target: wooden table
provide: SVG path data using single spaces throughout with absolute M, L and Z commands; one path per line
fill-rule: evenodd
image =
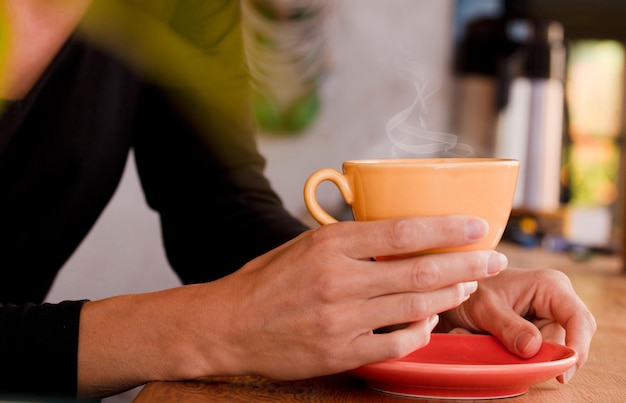
M 498 249 L 507 254 L 511 266 L 524 267 L 548 267 L 562 270 L 568 274 L 578 293 L 594 314 L 598 323 L 598 329 L 592 343 L 588 362 L 567 385 L 561 385 L 555 379 L 531 386 L 526 394 L 508 400 L 524 403 L 529 402 L 626 402 L 626 277 L 622 270 L 622 259 L 618 256 L 593 255 L 589 261 L 577 262 L 565 255 L 551 253 L 538 249 L 523 249 L 513 245 L 503 244 Z M 281 382 L 258 377 L 213 377 L 184 382 L 154 382 L 145 386 L 135 399 L 134 403 L 173 402 L 302 402 L 432 402 L 436 400 L 413 399 L 389 395 L 369 389 L 362 381 L 344 374 L 329 376 L 294 382 Z

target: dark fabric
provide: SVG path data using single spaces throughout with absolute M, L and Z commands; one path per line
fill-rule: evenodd
M 132 141 L 131 132 L 128 127 L 132 123 L 133 108 L 139 89 L 134 78 L 117 63 L 98 52 L 88 50 L 74 38 L 64 49 L 35 89 L 26 99 L 12 105 L 0 120 L 0 137 L 10 139 L 0 153 L 0 240 L 2 266 L 0 288 L 0 302 L 9 303 L 42 302 L 57 272 L 80 243 L 112 196 L 122 175 Z
M 33 378 L 41 381 L 36 392 L 75 395 L 78 323 L 81 303 L 41 304 L 58 272 L 90 230 L 116 190 L 130 151 L 133 149 L 147 204 L 159 213 L 162 225 L 164 246 L 169 262 L 184 283 L 207 282 L 232 272 L 251 259 L 294 237 L 306 228 L 284 210 L 279 199 L 262 173 L 265 161 L 257 151 L 248 100 L 248 85 L 239 29 L 239 10 L 237 1 L 96 1 L 82 26 L 68 42 L 27 97 L 5 105 L 0 120 L 0 304 L 0 393 L 11 391 L 34 392 Z M 115 15 L 117 4 L 138 5 L 125 19 Z M 143 21 L 159 22 L 158 29 L 146 36 L 139 25 Z
M 67 346 L 75 346 L 78 341 L 79 314 L 83 301 L 69 301 L 56 304 L 24 304 L 19 306 L 11 305 L 0 305 L 0 321 L 2 328 L 0 335 L 0 376 L 2 387 L 1 400 L 12 394 L 14 399 L 21 395 L 35 396 L 39 395 L 60 398 L 72 394 L 76 387 L 76 356 L 71 347 L 68 352 Z M 48 358 L 43 361 L 41 357 Z

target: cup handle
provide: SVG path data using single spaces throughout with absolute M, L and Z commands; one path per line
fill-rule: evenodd
M 329 181 L 335 184 L 339 190 L 346 203 L 351 205 L 353 200 L 353 196 L 347 180 L 345 176 L 337 170 L 330 168 L 326 168 L 316 171 L 310 175 L 305 183 L 304 190 L 304 200 L 307 209 L 313 218 L 319 223 L 323 225 L 334 223 L 339 221 L 327 213 L 320 205 L 316 197 L 316 192 L 320 184 L 324 181 Z

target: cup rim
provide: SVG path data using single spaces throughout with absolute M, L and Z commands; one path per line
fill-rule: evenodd
M 343 165 L 381 165 L 385 166 L 400 165 L 424 165 L 440 166 L 445 165 L 451 166 L 470 165 L 502 165 L 519 166 L 519 160 L 510 158 L 469 157 L 438 157 L 434 158 L 404 158 L 356 159 L 344 161 Z

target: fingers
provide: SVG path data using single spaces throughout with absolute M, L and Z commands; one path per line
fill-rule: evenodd
M 578 354 L 578 360 L 575 368 L 558 379 L 565 384 L 573 375 L 576 369 L 582 367 L 587 359 L 591 341 L 597 327 L 595 320 L 592 314 L 576 293 L 568 277 L 562 272 L 555 270 L 534 271 L 543 285 L 537 289 L 531 310 L 535 324 L 539 327 L 544 339 L 558 342 L 564 340 L 565 344 L 575 350 Z
M 511 308 L 505 307 L 493 307 L 486 312 L 490 319 L 488 324 L 485 330 L 497 337 L 507 348 L 510 351 L 521 357 L 529 358 L 538 353 L 542 343 L 542 336 L 538 328 L 528 321 L 514 312 Z
M 452 334 L 460 334 L 469 335 L 473 333 L 468 330 L 463 328 L 458 327 L 452 329 L 447 333 Z
M 372 328 L 378 328 L 396 324 L 420 321 L 428 318 L 440 312 L 444 312 L 457 306 L 466 301 L 477 288 L 477 282 L 467 282 L 425 293 L 415 292 L 410 292 L 387 295 L 371 299 L 362 304 L 359 309 L 355 311 L 355 321 L 359 318 L 367 318 L 366 326 Z M 363 323 L 355 323 L 354 326 L 363 326 Z
M 311 285 L 321 300 L 331 303 L 349 299 L 357 302 L 359 311 L 349 316 L 353 321 L 350 326 L 362 329 L 382 327 L 393 324 L 411 322 L 424 319 L 431 315 L 452 309 L 465 301 L 477 288 L 477 280 L 494 275 L 505 269 L 508 259 L 496 251 L 475 251 L 471 252 L 438 254 L 383 262 L 360 261 L 358 265 L 342 268 L 340 277 L 334 273 L 319 273 Z
M 454 216 L 422 217 L 411 217 L 389 220 L 362 222 L 347 222 L 329 225 L 320 228 L 313 234 L 314 242 L 319 243 L 325 243 L 337 239 L 342 239 L 342 252 L 354 259 L 367 259 L 373 256 L 384 256 L 403 255 L 436 248 L 467 245 L 477 241 L 486 235 L 488 231 L 488 224 L 483 219 L 460 215 Z
M 376 334 L 367 333 L 360 336 L 353 342 L 352 347 L 357 353 L 353 356 L 361 362 L 353 365 L 353 367 L 364 363 L 375 362 L 402 357 L 417 349 L 423 347 L 429 343 L 431 334 L 439 320 L 438 315 L 433 315 L 423 320 L 413 322 L 402 328 L 394 331 L 390 333 Z
M 524 270 L 512 269 L 503 276 L 486 280 L 481 287 L 489 291 L 480 292 L 480 306 L 474 301 L 475 306 L 471 311 L 473 322 L 483 329 L 491 333 L 503 342 L 509 350 L 523 357 L 530 357 L 537 353 L 543 340 L 558 343 L 564 343 L 575 350 L 578 355 L 577 365 L 557 379 L 565 384 L 573 375 L 577 369 L 582 367 L 587 359 L 592 338 L 597 326 L 594 317 L 577 295 L 565 273 L 554 270 Z M 502 288 L 508 285 L 508 293 L 502 293 Z
M 560 278 L 561 287 L 555 292 L 551 302 L 550 312 L 552 311 L 556 320 L 565 330 L 565 344 L 577 351 L 578 355 L 578 360 L 575 368 L 581 368 L 587 360 L 592 338 L 597 328 L 596 321 L 592 314 L 575 292 L 571 283 L 565 274 L 556 271 L 554 275 Z M 558 378 L 562 383 L 567 383 L 575 373 L 575 369 L 566 372 L 563 376 Z
M 384 262 L 368 260 L 372 256 L 406 255 L 417 251 L 470 244 L 482 238 L 488 230 L 485 220 L 462 216 L 418 217 L 370 222 L 348 222 L 329 225 L 308 232 L 250 262 L 242 269 L 225 279 L 239 283 L 231 289 L 246 289 L 246 304 L 240 311 L 248 314 L 244 334 L 255 334 L 256 346 L 249 347 L 259 356 L 258 361 L 281 353 L 267 348 L 275 343 L 280 336 L 284 342 L 304 346 L 300 352 L 306 356 L 311 345 L 329 353 L 310 356 L 312 362 L 323 360 L 323 367 L 333 371 L 352 363 L 356 365 L 402 356 L 426 344 L 434 325 L 436 314 L 459 306 L 477 287 L 477 279 L 492 276 L 506 267 L 506 258 L 494 251 L 477 251 L 424 255 Z M 373 329 L 408 322 L 407 327 L 385 334 L 374 333 Z M 272 317 L 272 328 L 268 333 L 262 319 Z M 294 328 L 300 336 L 295 342 L 292 337 Z M 285 373 L 280 376 L 292 377 L 293 373 Z
M 299 249 L 298 262 L 316 267 L 315 280 L 322 295 L 331 301 L 347 297 L 370 298 L 382 295 L 404 292 L 425 292 L 459 283 L 479 280 L 497 274 L 507 266 L 506 256 L 494 251 L 478 251 L 431 254 L 401 259 L 372 262 L 367 258 L 377 255 L 405 254 L 419 250 L 466 244 L 482 237 L 488 231 L 485 220 L 461 216 L 443 217 L 411 217 L 402 219 L 371 222 L 348 222 L 329 225 L 307 233 L 293 241 L 291 253 Z M 282 249 L 278 248 L 262 257 L 268 261 L 280 255 Z
M 360 258 L 377 254 L 401 254 L 421 248 L 428 249 L 465 243 L 481 237 L 487 229 L 485 221 L 464 216 L 449 217 L 427 217 L 351 224 L 366 224 L 355 226 L 337 224 L 325 227 L 309 235 L 318 238 L 313 241 L 316 246 L 328 242 L 327 236 L 342 240 L 341 248 L 348 256 L 342 255 L 344 263 L 339 270 L 318 271 L 310 285 L 319 299 L 329 304 L 350 299 L 357 303 L 351 309 L 359 310 L 349 315 L 350 327 L 366 330 L 401 323 L 420 321 L 430 316 L 453 308 L 465 301 L 470 294 L 476 290 L 476 281 L 499 273 L 508 266 L 506 256 L 494 251 L 479 251 L 433 254 L 395 260 L 371 262 Z M 358 254 L 353 238 L 358 238 L 369 245 L 367 254 Z M 359 229 L 359 238 L 350 232 Z M 402 241 L 388 242 L 391 237 Z M 311 251 L 313 247 L 307 246 L 304 250 Z M 346 231 L 341 237 L 336 233 Z
M 397 260 L 378 262 L 367 262 L 367 267 L 361 268 L 361 276 L 357 276 L 357 289 L 372 295 L 383 295 L 401 292 L 425 292 L 456 284 L 479 280 L 496 275 L 506 268 L 508 263 L 506 256 L 496 251 L 471 251 L 473 252 L 450 253 L 435 254 Z
M 522 357 L 529 358 L 537 354 L 543 341 L 567 345 L 577 351 L 578 357 L 577 364 L 564 373 L 558 376 L 557 380 L 562 383 L 567 383 L 574 375 L 577 369 L 581 368 L 587 359 L 591 337 L 595 331 L 595 323 L 586 322 L 580 327 L 580 331 L 574 330 L 573 326 L 566 327 L 551 319 L 545 319 L 530 321 L 526 320 L 511 310 L 498 310 L 496 315 L 492 314 L 492 324 L 500 323 L 501 326 L 491 327 L 487 330 L 495 336 L 511 351 Z
M 540 330 L 542 337 L 543 341 L 545 341 L 557 344 L 565 345 L 567 343 L 565 342 L 566 334 L 565 329 L 557 322 L 552 319 L 535 319 L 531 322 Z

